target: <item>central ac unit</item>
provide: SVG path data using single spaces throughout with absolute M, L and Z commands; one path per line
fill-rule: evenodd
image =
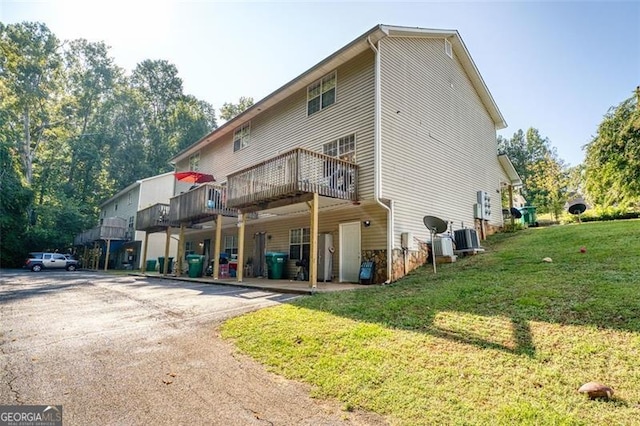
M 462 229 L 454 231 L 454 235 L 456 244 L 456 250 L 463 250 L 467 249 L 480 248 L 480 245 L 477 233 L 475 229 Z
M 453 256 L 453 244 L 451 238 L 443 238 L 437 237 L 439 238 L 434 238 L 433 245 L 433 251 L 436 256 Z

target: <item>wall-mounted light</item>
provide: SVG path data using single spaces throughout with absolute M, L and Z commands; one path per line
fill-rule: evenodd
M 370 220 L 367 220 L 363 221 L 363 226 L 365 227 L 369 227 L 371 225 L 371 221 Z

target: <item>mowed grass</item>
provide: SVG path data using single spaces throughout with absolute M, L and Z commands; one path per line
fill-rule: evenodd
M 314 396 L 342 401 L 346 416 L 355 408 L 381 413 L 393 424 L 423 424 L 640 425 L 640 220 L 558 226 L 497 235 L 486 242 L 487 252 L 439 266 L 435 276 L 429 264 L 390 286 L 300 298 L 294 303 L 266 309 L 229 320 L 222 327 L 222 336 L 234 340 L 239 348 L 282 376 L 311 384 Z M 577 392 L 579 385 L 596 380 L 615 388 L 615 397 L 610 401 L 590 400 Z M 552 257 L 553 263 L 541 262 L 544 257 Z

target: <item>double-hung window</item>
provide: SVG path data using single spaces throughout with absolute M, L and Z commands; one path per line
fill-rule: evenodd
M 330 188 L 342 191 L 352 191 L 354 188 L 355 180 L 350 168 L 334 160 L 326 159 L 324 166 L 324 176 Z M 323 153 L 328 156 L 351 162 L 355 162 L 355 150 L 356 142 L 355 134 L 351 134 L 327 143 L 323 145 Z
M 336 72 L 334 71 L 308 86 L 307 91 L 307 114 L 310 115 L 335 103 L 336 99 L 336 87 L 337 85 Z
M 290 247 L 289 255 L 289 259 L 293 260 L 297 260 L 306 259 L 308 263 L 310 259 L 310 228 L 296 228 L 294 229 L 290 229 L 290 239 L 289 243 Z
M 200 154 L 199 152 L 194 154 L 189 157 L 189 170 L 192 171 L 198 171 L 199 169 Z
M 226 253 L 231 257 L 238 254 L 238 240 L 236 235 L 226 235 L 224 238 L 224 253 Z
M 234 137 L 233 148 L 234 152 L 235 152 L 248 146 L 250 139 L 250 121 L 238 128 L 234 132 Z
M 355 162 L 355 134 L 351 134 L 349 135 L 327 143 L 323 145 L 323 153 L 326 155 L 350 162 Z

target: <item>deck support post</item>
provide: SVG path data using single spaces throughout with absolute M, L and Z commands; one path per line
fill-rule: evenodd
M 213 273 L 212 275 L 214 280 L 219 280 L 220 260 L 221 247 L 222 227 L 222 215 L 218 214 L 216 217 L 216 222 L 214 254 Z
M 177 270 L 176 274 L 181 277 L 183 269 L 184 249 L 184 240 L 185 224 L 181 222 L 180 227 L 179 238 L 178 242 L 177 253 L 176 270 Z
M 238 255 L 236 271 L 237 282 L 242 282 L 243 278 L 244 264 L 244 246 L 245 226 L 246 222 L 245 215 L 239 212 L 238 220 L 239 218 L 238 243 Z
M 142 260 L 141 271 L 143 274 L 146 273 L 146 264 L 148 252 L 148 245 L 149 233 L 145 230 L 144 235 L 143 251 Z
M 317 262 L 318 240 L 318 210 L 319 198 L 318 193 L 314 192 L 310 208 L 311 209 L 310 220 L 310 252 L 309 267 L 310 277 L 309 275 L 310 286 L 313 290 L 317 288 Z
M 106 243 L 106 249 L 105 260 L 104 271 L 107 271 L 108 269 L 108 265 L 110 249 L 110 244 L 111 240 L 107 238 Z
M 164 261 L 163 270 L 160 272 L 164 275 L 167 275 L 168 271 L 169 263 L 169 256 L 170 240 L 171 236 L 170 227 L 167 227 L 166 232 L 166 240 L 165 244 Z

